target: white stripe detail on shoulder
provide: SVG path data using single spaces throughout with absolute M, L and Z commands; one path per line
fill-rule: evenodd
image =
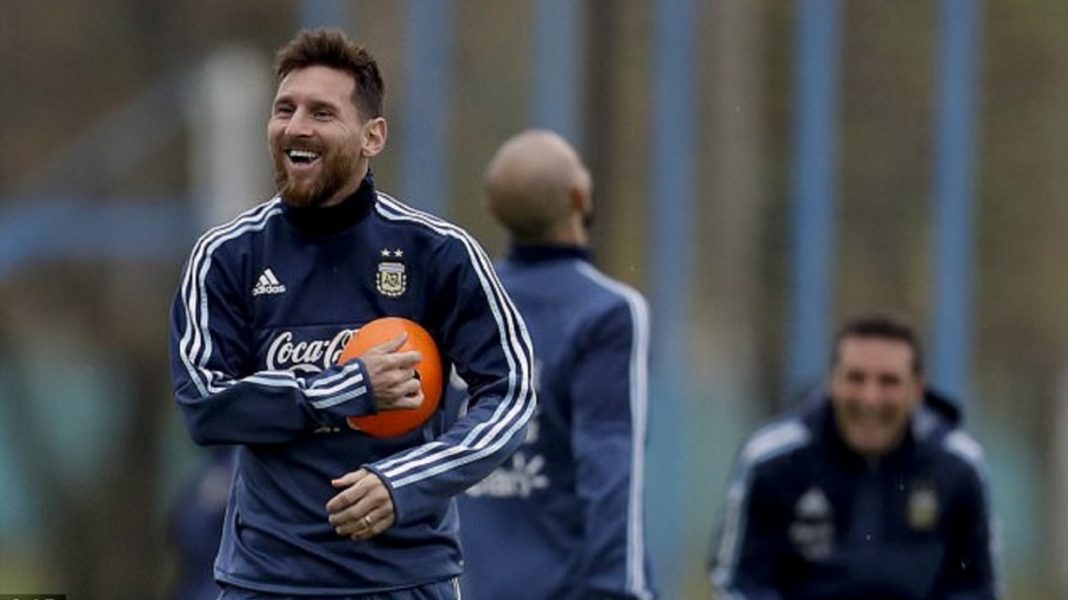
M 804 444 L 809 440 L 810 435 L 808 429 L 797 420 L 790 420 L 775 423 L 758 430 L 745 446 L 742 453 L 742 461 L 754 465 Z
M 456 239 L 464 246 L 498 327 L 503 352 L 510 369 L 508 389 L 490 419 L 475 426 L 459 445 L 431 444 L 420 446 L 376 465 L 391 480 L 394 487 L 399 487 L 425 479 L 484 457 L 498 450 L 520 430 L 534 411 L 534 395 L 530 383 L 530 366 L 532 362 L 532 345 L 523 323 L 495 274 L 488 258 L 477 242 L 461 229 L 431 215 L 411 208 L 380 191 L 375 211 L 386 220 L 407 222 L 420 225 L 438 234 Z
M 225 242 L 249 232 L 262 230 L 271 218 L 281 212 L 281 202 L 277 197 L 246 212 L 226 224 L 215 227 L 203 234 L 194 246 L 181 287 L 180 295 L 185 309 L 186 327 L 179 344 L 180 357 L 201 397 L 219 389 L 211 381 L 218 375 L 205 368 L 212 351 L 210 335 L 207 294 L 205 288 L 205 281 L 212 262 L 212 253 Z
M 960 457 L 977 469 L 983 469 L 984 459 L 983 450 L 977 441 L 965 432 L 960 430 L 954 430 L 946 435 L 943 443 L 945 448 L 950 452 Z
M 635 597 L 645 599 L 653 597 L 645 579 L 644 522 L 643 518 L 644 462 L 644 452 L 646 440 L 648 401 L 648 383 L 647 378 L 649 335 L 649 315 L 648 306 L 643 296 L 631 287 L 610 278 L 585 261 L 576 261 L 575 265 L 578 272 L 599 286 L 623 298 L 627 303 L 631 317 L 633 332 L 629 365 L 629 397 L 632 430 L 630 487 L 628 495 L 627 539 L 627 588 Z
M 777 422 L 758 430 L 745 445 L 739 457 L 735 473 L 729 486 L 719 548 L 717 552 L 716 567 L 711 574 L 712 584 L 726 596 L 737 592 L 731 588 L 736 572 L 740 542 L 744 535 L 746 526 L 745 511 L 754 468 L 767 461 L 808 444 L 811 438 L 808 429 L 795 418 L 787 421 Z

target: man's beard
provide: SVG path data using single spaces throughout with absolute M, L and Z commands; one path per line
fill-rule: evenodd
M 286 203 L 298 207 L 306 207 L 319 206 L 325 203 L 347 184 L 356 171 L 359 158 L 358 152 L 343 145 L 332 151 L 319 148 L 302 148 L 320 152 L 320 174 L 312 180 L 299 182 L 291 181 L 287 170 L 288 160 L 281 147 L 291 147 L 272 144 L 272 154 L 275 172 L 275 187 Z

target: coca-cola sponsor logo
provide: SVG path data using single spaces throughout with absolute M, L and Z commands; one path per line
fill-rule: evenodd
M 288 370 L 312 373 L 318 373 L 336 364 L 345 346 L 355 333 L 355 329 L 342 329 L 333 338 L 295 341 L 292 331 L 284 331 L 277 335 L 269 346 L 266 358 L 266 365 L 269 370 Z

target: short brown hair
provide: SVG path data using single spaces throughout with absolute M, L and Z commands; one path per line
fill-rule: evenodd
M 353 103 L 364 118 L 373 118 L 383 116 L 384 84 L 376 61 L 366 49 L 350 40 L 341 30 L 334 28 L 317 28 L 310 30 L 301 30 L 299 34 L 276 52 L 274 67 L 276 79 L 278 84 L 292 71 L 314 66 L 323 66 L 347 72 L 353 77 L 356 83 L 352 98 Z
M 838 331 L 835 339 L 832 358 L 832 364 L 838 365 L 839 349 L 842 341 L 847 338 L 871 338 L 891 340 L 901 342 L 910 347 L 913 356 L 912 363 L 913 372 L 918 375 L 923 374 L 924 364 L 923 356 L 918 335 L 907 317 L 895 311 L 889 310 L 880 310 L 861 314 L 853 317 L 846 321 Z

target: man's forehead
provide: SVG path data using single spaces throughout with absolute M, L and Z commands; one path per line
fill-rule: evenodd
M 297 95 L 327 96 L 335 100 L 339 99 L 347 100 L 355 90 L 355 78 L 346 71 L 320 65 L 319 64 L 292 70 L 283 77 L 278 86 L 276 97 L 287 97 Z
M 840 340 L 837 351 L 839 363 L 860 364 L 892 368 L 899 367 L 910 367 L 913 359 L 913 350 L 910 344 L 903 340 L 893 338 L 861 336 L 847 336 Z

